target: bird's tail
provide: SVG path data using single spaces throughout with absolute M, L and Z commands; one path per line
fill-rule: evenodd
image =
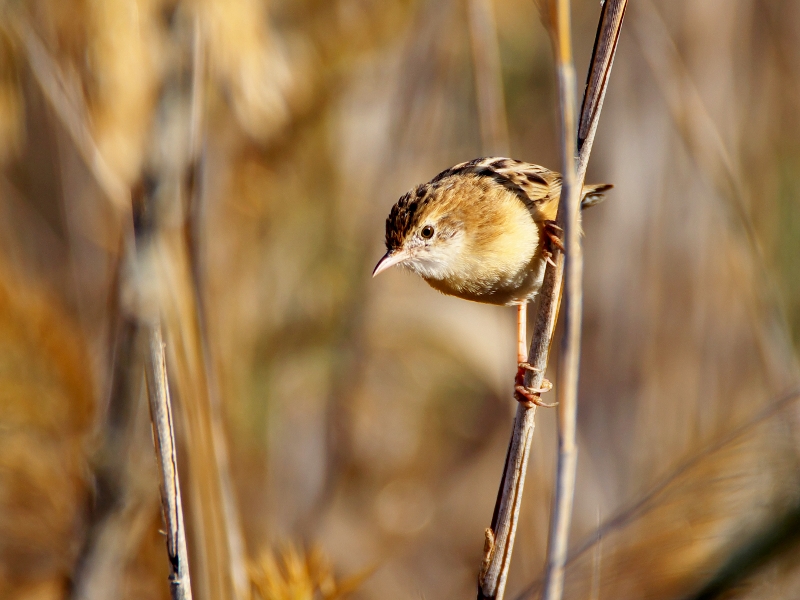
M 581 208 L 584 209 L 597 205 L 605 199 L 605 192 L 614 187 L 612 184 L 590 184 L 583 187 L 583 197 L 581 203 Z

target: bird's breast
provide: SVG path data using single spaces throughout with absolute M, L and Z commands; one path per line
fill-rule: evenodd
M 540 288 L 544 270 L 538 225 L 533 220 L 525 206 L 514 197 L 496 199 L 491 211 L 483 215 L 483 220 L 472 219 L 472 227 L 465 230 L 465 238 L 457 257 L 453 256 L 446 273 L 440 278 L 425 278 L 430 285 L 443 293 L 478 302 L 503 305 L 518 304 L 532 298 Z

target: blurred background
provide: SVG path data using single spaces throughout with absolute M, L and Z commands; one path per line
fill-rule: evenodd
M 371 280 L 371 269 L 383 252 L 384 218 L 401 193 L 457 162 L 497 153 L 559 169 L 554 79 L 548 35 L 531 0 L 4 0 L 0 2 L 0 598 L 19 600 L 168 598 L 167 561 L 142 364 L 142 322 L 156 313 L 163 319 L 176 421 L 195 599 L 472 598 L 513 420 L 514 311 L 443 297 L 400 269 Z M 800 2 L 789 0 L 637 0 L 629 6 L 587 180 L 616 185 L 606 202 L 585 214 L 585 313 L 580 386 L 579 467 L 566 598 L 800 598 L 800 368 Z M 536 598 L 544 559 L 555 453 L 555 411 L 539 410 L 507 597 Z M 588 65 L 601 4 L 596 0 L 573 1 L 574 44 L 580 81 Z

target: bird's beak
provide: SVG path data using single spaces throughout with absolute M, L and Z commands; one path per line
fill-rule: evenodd
M 409 258 L 408 253 L 404 250 L 394 250 L 392 251 L 388 251 L 378 262 L 373 271 L 372 277 L 374 277 L 393 266 L 398 264 Z

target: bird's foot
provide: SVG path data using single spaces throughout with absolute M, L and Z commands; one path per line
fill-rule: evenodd
M 554 248 L 556 248 L 563 252 L 565 249 L 561 237 L 563 230 L 553 221 L 545 221 L 543 230 L 544 238 L 544 250 L 543 252 L 545 260 L 553 266 L 556 266 L 552 258 Z
M 531 408 L 535 405 L 545 408 L 552 408 L 558 405 L 558 403 L 546 403 L 541 401 L 540 394 L 552 390 L 552 384 L 547 380 L 543 380 L 542 388 L 533 388 L 520 385 L 515 386 L 515 391 L 514 398 L 519 402 L 528 408 Z
M 518 362 L 518 376 L 521 372 L 524 376 L 524 371 L 531 371 L 535 373 L 541 372 L 541 369 L 534 366 L 527 362 Z
M 541 370 L 533 366 L 527 362 L 518 362 L 518 370 L 515 377 L 515 386 L 524 386 L 524 379 L 526 371 L 531 371 L 535 373 L 541 372 L 539 371 Z
M 541 401 L 540 395 L 551 390 L 553 386 L 549 380 L 543 379 L 541 387 L 537 388 L 528 387 L 524 385 L 525 371 L 540 372 L 540 370 L 526 362 L 520 362 L 518 365 L 518 371 L 515 380 L 515 392 L 514 396 L 517 401 L 530 408 L 534 405 L 549 408 L 555 407 L 558 403 L 545 403 Z

